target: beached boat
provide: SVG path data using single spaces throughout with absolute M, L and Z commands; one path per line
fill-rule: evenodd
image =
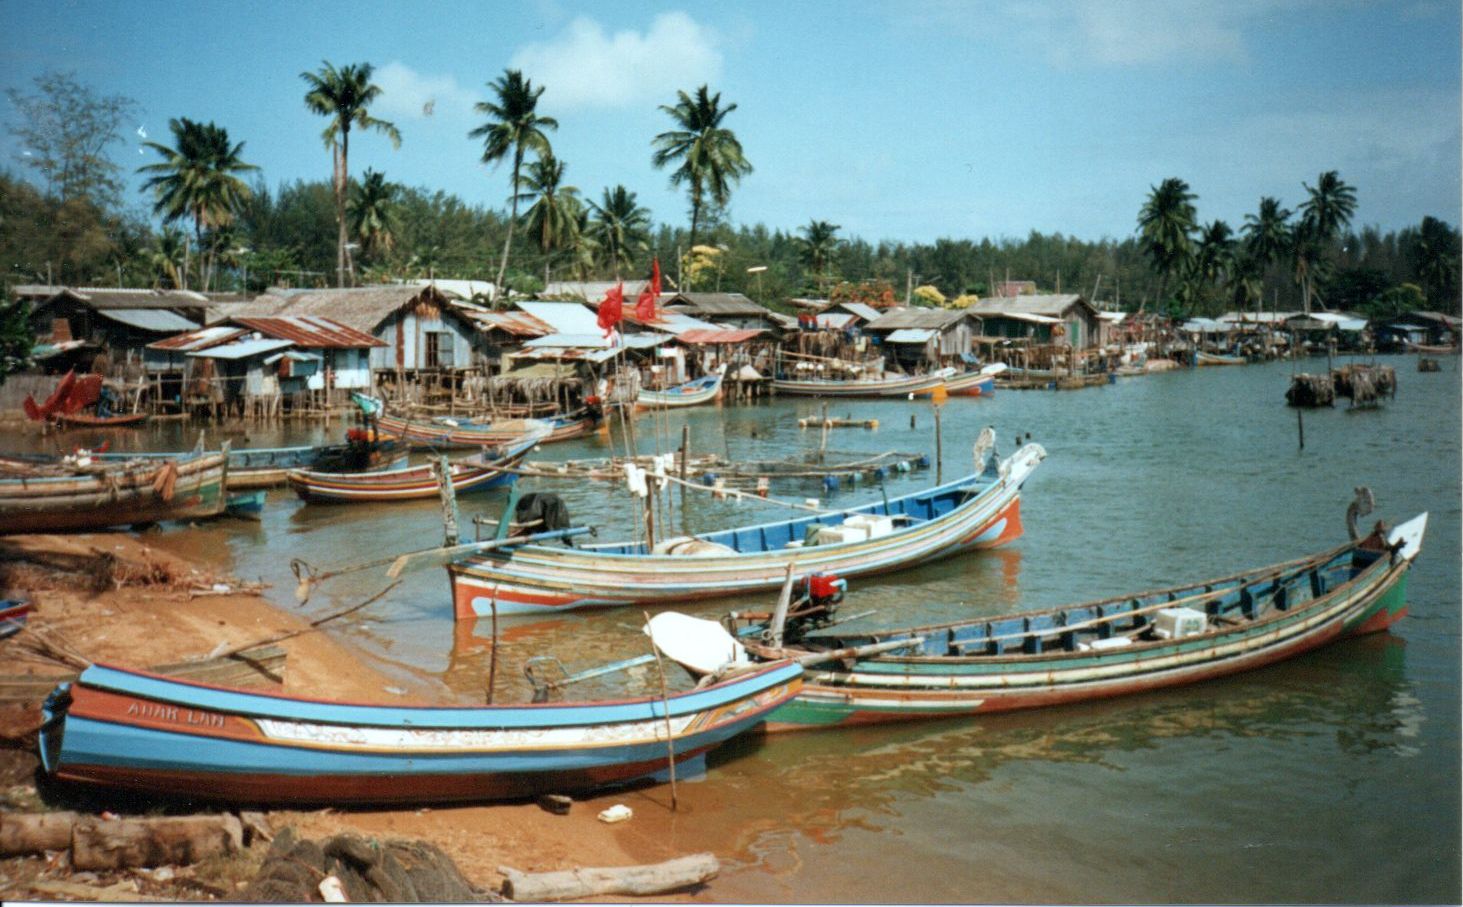
M 1195 354 L 1197 366 L 1220 366 L 1243 365 L 1247 364 L 1247 360 L 1243 356 L 1225 355 L 1199 351 Z
M 765 624 L 742 628 L 735 639 L 716 623 L 669 612 L 655 615 L 649 630 L 663 652 L 697 672 L 715 673 L 718 659 L 794 658 L 811 671 L 798 698 L 769 719 L 769 730 L 788 730 L 975 714 L 1064 704 L 1180 685 L 1263 667 L 1348 636 L 1383 630 L 1407 613 L 1406 576 L 1421 546 L 1427 514 L 1326 552 L 1213 580 L 1063 607 L 896 629 L 863 631 L 831 627 L 838 595 L 827 592 L 789 605 L 781 643 Z
M 0 534 L 106 528 L 112 526 L 213 516 L 223 512 L 226 503 L 227 451 L 192 455 L 169 460 L 137 459 L 117 463 L 91 462 L 88 457 L 70 464 L 64 461 L 48 463 L 14 459 L 0 460 Z
M 919 396 L 931 394 L 944 384 L 952 370 L 943 369 L 933 373 L 922 375 L 886 375 L 880 378 L 851 380 L 778 378 L 771 382 L 776 393 L 809 396 L 840 397 L 906 397 L 911 394 Z
M 1458 344 L 1448 345 L 1441 345 L 1421 344 L 1410 341 L 1405 341 L 1405 349 L 1409 352 L 1414 352 L 1426 355 L 1452 355 L 1459 354 L 1461 348 Z
M 301 499 L 311 503 L 389 502 L 439 497 L 440 492 L 435 463 L 426 463 L 418 466 L 371 472 L 337 473 L 296 470 L 288 472 L 288 482 Z M 508 470 L 518 465 L 537 442 L 530 440 L 483 452 L 451 462 L 450 471 L 454 493 L 461 495 L 510 484 L 516 480 L 517 474 Z
M 384 436 L 402 439 L 413 449 L 473 449 L 511 444 L 531 439 L 540 445 L 581 436 L 594 430 L 597 423 L 595 416 L 587 411 L 544 419 L 512 418 L 483 422 L 445 417 L 416 420 L 392 415 L 386 412 L 382 400 L 360 394 L 352 394 L 358 405 L 369 415 L 375 418 L 378 431 Z
M 31 603 L 25 601 L 13 599 L 0 600 L 0 639 L 15 635 L 25 626 L 34 607 Z
M 432 707 L 354 704 L 258 693 L 182 681 L 159 675 L 99 665 L 88 667 L 76 682 L 60 685 L 47 701 L 39 746 L 46 771 L 56 778 L 177 797 L 273 804 L 372 804 L 480 801 L 586 790 L 648 777 L 666 768 L 669 750 L 677 761 L 692 759 L 759 722 L 799 692 L 802 669 L 786 660 L 685 692 L 616 701 Z
M 885 572 L 946 557 L 965 550 L 999 546 L 1021 534 L 1019 495 L 1022 485 L 1046 455 L 1040 445 L 1030 443 L 1002 462 L 995 457 L 988 428 L 976 448 L 976 473 L 930 489 L 831 512 L 661 541 L 650 550 L 642 543 L 612 543 L 575 547 L 535 544 L 471 555 L 448 565 L 456 618 L 466 620 L 497 613 L 549 613 L 583 607 L 674 603 L 779 587 L 790 563 L 800 573 L 831 571 L 847 577 Z
M 636 401 L 641 407 L 662 408 L 676 408 L 698 405 L 713 401 L 720 395 L 724 372 L 719 371 L 662 391 L 640 390 Z
M 947 394 L 955 396 L 989 396 L 994 393 L 996 376 L 1006 371 L 1008 367 L 1003 363 L 991 363 L 978 370 L 954 375 L 946 379 L 944 387 Z
M 57 424 L 64 427 L 108 428 L 115 427 L 131 427 L 139 425 L 147 421 L 150 416 L 146 413 L 136 413 L 106 416 L 104 417 L 85 412 L 66 413 L 58 412 L 51 415 L 50 419 Z

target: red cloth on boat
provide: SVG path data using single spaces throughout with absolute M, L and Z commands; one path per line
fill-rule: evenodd
M 597 322 L 608 338 L 613 333 L 615 325 L 622 320 L 623 298 L 623 284 L 621 283 L 606 292 L 605 296 L 599 307 Z
M 68 371 L 53 391 L 46 399 L 44 403 L 37 405 L 32 396 L 28 395 L 23 404 L 24 409 L 29 419 L 39 421 L 47 419 L 60 407 L 75 383 L 76 377 L 73 369 Z
M 96 404 L 100 397 L 103 381 L 103 376 L 99 374 L 88 374 L 80 377 L 75 380 L 60 407 L 59 411 L 65 414 L 73 414 L 89 406 Z
M 636 317 L 643 321 L 653 321 L 656 315 L 655 304 L 661 289 L 661 275 L 657 257 L 653 259 L 651 276 L 646 286 L 638 296 L 635 311 Z

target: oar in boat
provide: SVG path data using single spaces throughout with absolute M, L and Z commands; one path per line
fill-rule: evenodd
M 592 532 L 592 527 L 570 527 L 570 528 L 521 536 L 487 540 L 447 547 L 437 547 L 372 560 L 325 571 L 319 571 L 300 558 L 291 559 L 290 566 L 298 581 L 295 593 L 297 601 L 302 604 L 307 601 L 314 587 L 326 580 L 343 574 L 389 565 L 387 576 L 394 579 L 408 569 L 419 569 L 423 567 L 444 565 L 474 552 L 571 537 Z

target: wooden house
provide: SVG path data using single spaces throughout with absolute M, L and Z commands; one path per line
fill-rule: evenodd
M 961 359 L 972 351 L 973 338 L 981 334 L 981 319 L 967 309 L 904 308 L 887 311 L 861 326 L 860 330 L 878 343 L 888 363 L 897 365 L 905 371 L 929 370 Z
M 658 301 L 658 307 L 669 312 L 680 312 L 711 323 L 723 328 L 761 328 L 779 330 L 779 325 L 772 312 L 741 293 L 707 293 L 699 292 L 662 294 Z
M 965 310 L 979 316 L 982 322 L 982 333 L 987 338 L 1024 339 L 1033 345 L 1064 344 L 1078 350 L 1097 346 L 1103 339 L 1100 317 L 1096 309 L 1079 294 L 1025 294 L 1016 296 L 981 299 Z
M 44 372 L 63 372 L 73 367 L 80 371 L 93 371 L 95 365 L 104 362 L 108 377 L 140 380 L 144 374 L 158 369 L 161 364 L 149 360 L 148 345 L 157 340 L 202 326 L 210 299 L 201 293 L 139 289 L 82 288 L 61 287 L 40 299 L 34 293 L 24 294 L 33 301 L 30 322 L 40 348 L 37 358 Z

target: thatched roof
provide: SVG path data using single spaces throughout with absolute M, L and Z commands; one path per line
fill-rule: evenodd
M 740 293 L 719 293 L 681 292 L 667 298 L 663 293 L 658 304 L 667 307 L 682 307 L 699 317 L 714 316 L 751 316 L 766 317 L 769 313 L 767 309 Z
M 1073 305 L 1079 305 L 1086 308 L 1095 314 L 1096 310 L 1079 294 L 1048 294 L 1034 295 L 1028 294 L 1008 297 L 993 297 L 982 299 L 970 306 L 967 310 L 981 316 L 997 316 L 1018 314 L 1035 315 L 1062 318 Z
M 311 315 L 324 317 L 367 334 L 373 334 L 390 316 L 406 306 L 424 302 L 434 304 L 447 312 L 447 298 L 433 286 L 395 285 L 380 285 L 359 288 L 271 291 L 246 304 L 247 311 L 231 308 L 228 315 L 233 318 L 285 315 Z
M 870 331 L 889 331 L 905 329 L 931 329 L 941 331 L 972 315 L 968 310 L 960 310 L 925 308 L 893 309 L 864 325 L 864 329 Z

